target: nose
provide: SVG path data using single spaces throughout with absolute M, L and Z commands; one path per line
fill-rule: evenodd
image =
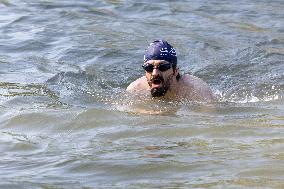
M 157 67 L 154 67 L 152 74 L 154 76 L 159 75 L 159 71 L 160 72 L 158 68 L 157 70 Z

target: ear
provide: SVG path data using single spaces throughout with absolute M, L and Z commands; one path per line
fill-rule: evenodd
M 173 75 L 176 77 L 179 73 L 179 68 L 177 67 L 175 68 L 173 68 Z

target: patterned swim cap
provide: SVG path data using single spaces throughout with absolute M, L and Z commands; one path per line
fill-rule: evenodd
M 150 60 L 165 60 L 173 64 L 173 66 L 176 66 L 177 64 L 177 58 L 175 49 L 166 41 L 164 40 L 158 40 L 151 42 L 145 53 L 144 58 L 144 62 L 146 62 Z

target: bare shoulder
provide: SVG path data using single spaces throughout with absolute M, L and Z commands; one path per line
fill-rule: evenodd
M 147 80 L 145 76 L 144 76 L 142 77 L 141 77 L 134 81 L 128 86 L 126 90 L 129 92 L 133 93 L 145 91 L 149 90 L 149 86 L 147 82 Z
M 187 74 L 185 74 L 184 76 L 183 74 L 182 80 L 184 88 L 182 89 L 184 89 L 183 93 L 187 92 L 188 90 L 192 92 L 191 93 L 190 96 L 194 98 L 192 99 L 195 100 L 210 101 L 214 99 L 214 96 L 212 91 L 207 83 L 201 79 L 195 76 Z
M 206 82 L 199 78 L 195 76 L 187 74 L 185 74 L 185 76 L 184 74 L 182 78 L 183 82 L 184 82 L 191 85 L 198 86 L 207 87 L 209 88 L 208 84 Z

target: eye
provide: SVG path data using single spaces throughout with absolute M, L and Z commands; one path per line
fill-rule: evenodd
M 155 67 L 151 64 L 146 64 L 141 67 L 143 67 L 145 71 L 150 72 L 152 72 L 154 68 Z
M 159 67 L 160 72 L 161 71 L 165 71 L 171 68 L 171 64 L 169 63 L 163 63 L 165 64 L 160 64 Z

